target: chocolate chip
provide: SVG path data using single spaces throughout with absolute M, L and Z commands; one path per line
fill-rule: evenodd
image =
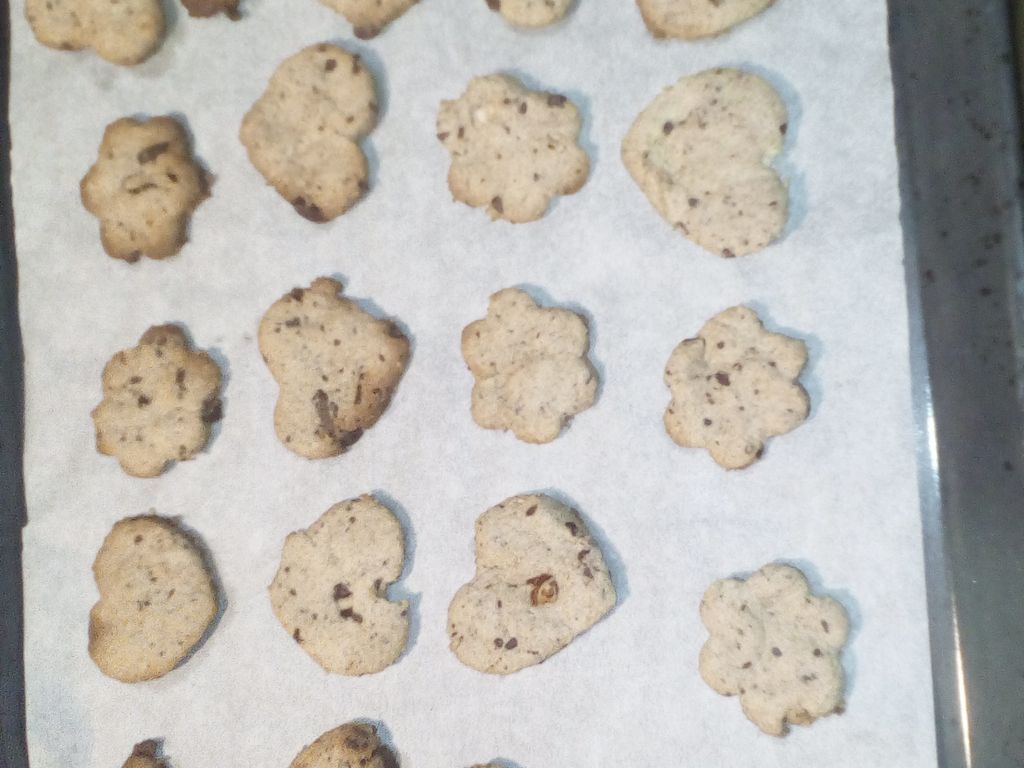
M 326 60 L 324 64 L 324 70 L 327 72 L 331 72 L 336 68 L 337 64 L 337 60 L 332 58 Z
M 535 504 L 531 506 L 525 511 L 525 516 L 531 516 L 536 513 L 537 505 Z
M 333 599 L 337 601 L 345 599 L 351 596 L 352 594 L 351 590 L 343 583 L 339 583 L 335 584 L 333 590 Z
M 819 648 L 815 648 L 813 651 L 813 655 L 816 657 L 820 657 L 822 656 L 822 652 Z
M 317 223 L 322 223 L 326 221 L 324 214 L 318 206 L 313 203 L 306 201 L 304 197 L 300 196 L 290 202 L 297 213 L 308 220 Z
M 363 617 L 351 608 L 346 608 L 339 611 L 340 618 L 354 621 L 357 623 L 363 623 Z
M 291 298 L 297 301 L 301 302 L 304 296 L 305 291 L 301 288 L 293 288 L 290 292 Z
M 752 667 L 752 662 L 748 661 L 742 665 L 743 670 L 744 669 L 748 669 Z
M 730 379 L 728 374 L 723 372 L 718 372 L 715 374 L 715 378 L 718 383 L 723 386 L 730 386 Z
M 152 162 L 169 149 L 169 142 L 160 142 L 146 147 L 138 152 L 137 157 L 137 161 L 141 164 L 146 164 Z
M 495 638 L 494 640 L 494 644 L 496 648 L 502 648 L 504 644 L 503 640 L 500 638 Z
M 518 644 L 517 639 L 513 637 L 508 640 L 505 644 L 505 649 L 512 650 L 516 648 Z
M 699 207 L 700 202 L 701 201 L 697 198 L 692 197 L 688 199 L 688 203 L 691 208 Z
M 186 375 L 186 370 L 183 368 L 178 368 L 176 372 L 175 379 L 176 384 L 180 385 L 184 382 Z
M 671 121 L 668 121 L 663 124 L 662 130 L 665 135 L 669 135 L 675 127 Z
M 205 399 L 202 405 L 200 416 L 203 424 L 211 424 L 219 421 L 222 417 L 222 404 L 216 394 L 214 394 Z
M 722 256 L 725 258 L 734 258 L 735 256 L 734 252 L 728 248 L 724 248 L 722 251 Z
M 528 105 L 525 101 L 519 104 L 518 110 L 519 114 L 526 114 L 528 109 Z
M 358 38 L 363 40 L 370 39 L 378 35 L 381 30 L 377 27 L 355 27 L 353 30 L 354 35 Z
M 547 101 L 547 105 L 550 107 L 563 107 L 567 100 L 565 96 L 558 94 L 548 94 Z
M 152 400 L 148 396 L 144 395 L 139 395 L 138 400 L 138 407 L 142 408 L 150 404 Z
M 301 320 L 297 317 L 293 317 L 285 321 L 284 325 L 287 327 L 297 327 L 301 324 Z
M 780 649 L 777 647 L 772 647 L 771 650 L 772 655 L 776 657 L 781 657 L 782 653 Z
M 293 633 L 293 639 L 299 643 L 303 642 L 300 629 L 296 628 Z
M 829 633 L 829 625 L 827 621 L 825 620 L 821 620 L 821 625 L 825 633 Z
M 491 201 L 491 205 L 499 214 L 503 214 L 503 204 L 502 200 L 500 196 L 495 196 Z
M 578 536 L 578 528 L 575 523 L 570 521 L 565 523 L 565 526 L 573 536 Z

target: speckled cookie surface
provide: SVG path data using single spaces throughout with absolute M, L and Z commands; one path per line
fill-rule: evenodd
M 784 736 L 787 723 L 806 725 L 823 716 L 843 711 L 843 672 L 839 657 L 849 633 L 847 612 L 832 598 L 813 596 L 802 572 L 790 566 L 770 563 L 745 580 L 727 579 L 717 581 L 708 588 L 701 603 L 700 614 L 710 636 L 700 653 L 700 673 L 707 684 L 722 695 L 738 695 L 744 714 L 767 734 Z
M 328 221 L 344 213 L 368 191 L 368 168 L 366 158 L 358 143 L 376 125 L 378 108 L 373 77 L 357 56 L 335 45 L 320 43 L 306 48 L 282 62 L 272 76 L 265 91 L 245 115 L 240 132 L 240 138 L 252 163 L 264 177 L 303 217 L 315 222 Z
M 306 458 L 322 458 L 338 455 L 352 445 L 364 431 L 375 424 L 388 405 L 408 362 L 410 342 L 393 322 L 375 318 L 348 299 L 341 296 L 342 284 L 330 278 L 317 278 L 308 289 L 295 288 L 272 305 L 260 322 L 258 340 L 260 351 L 280 390 L 274 413 L 275 432 L 287 448 Z
M 160 756 L 160 745 L 158 741 L 150 739 L 139 743 L 134 746 L 132 753 L 121 768 L 168 768 L 168 764 L 166 760 Z
M 405 647 L 409 628 L 408 601 L 389 601 L 386 588 L 400 577 L 404 561 L 404 535 L 399 521 L 389 509 L 372 497 L 364 496 L 331 506 L 310 528 L 289 534 L 286 539 L 278 572 L 268 590 L 275 615 L 297 644 L 328 672 L 355 675 L 375 673 L 394 663 Z
M 522 441 L 544 443 L 554 440 L 571 418 L 592 405 L 596 397 L 597 375 L 587 358 L 589 343 L 587 326 L 582 317 L 567 309 L 542 308 L 524 291 L 510 287 L 491 295 L 487 316 L 468 325 L 462 333 L 462 354 L 475 379 L 472 395 L 472 415 L 477 424 L 484 428 L 510 430 Z
M 394 768 L 397 764 L 390 752 L 381 742 L 374 726 L 367 724 L 351 722 L 340 726 L 324 733 L 315 741 L 302 750 L 291 763 L 290 768 Z
M 564 96 L 527 90 L 515 79 L 502 75 L 489 75 L 472 79 L 465 92 L 456 100 L 442 102 L 437 121 L 437 135 L 452 157 L 447 183 L 454 198 L 471 206 L 484 208 L 490 217 L 520 223 L 536 220 L 544 215 L 553 196 L 573 194 L 582 187 L 589 173 L 589 158 L 578 143 L 581 121 L 578 108 Z
M 175 668 L 195 647 L 215 618 L 218 608 L 216 589 L 198 544 L 171 519 L 150 515 L 124 519 L 116 523 L 104 541 L 95 559 L 93 570 L 100 597 L 90 612 L 89 631 L 89 654 L 103 673 L 122 682 L 136 682 L 158 678 Z
M 706 448 L 717 463 L 728 469 L 744 468 L 760 458 L 767 438 L 792 431 L 805 420 L 809 411 L 809 398 L 797 380 L 807 361 L 806 346 L 802 341 L 765 330 L 756 313 L 746 307 L 736 306 L 716 315 L 703 326 L 696 338 L 684 340 L 673 351 L 666 366 L 664 379 L 673 396 L 664 416 L 665 429 L 676 443 L 685 447 Z
M 48 47 L 63 50 L 78 50 L 90 48 L 107 61 L 121 65 L 137 64 L 150 56 L 158 47 L 163 36 L 165 25 L 163 10 L 159 0 L 25 0 L 25 15 L 37 40 Z
M 491 10 L 499 13 L 507 21 L 515 26 L 526 27 L 542 27 L 555 23 L 565 16 L 573 4 L 573 0 L 485 0 L 487 5 Z
M 206 446 L 213 425 L 222 415 L 220 398 L 221 372 L 216 363 L 204 352 L 192 350 L 182 330 L 172 325 L 152 327 L 141 337 L 138 346 L 116 353 L 105 366 L 102 378 L 103 399 L 92 412 L 98 452 L 117 458 L 125 472 L 136 477 L 154 477 L 162 473 L 172 461 L 191 460 Z
M 514 496 L 483 513 L 475 525 L 476 573 L 471 581 L 460 588 L 449 606 L 448 620 L 450 648 L 462 663 L 484 673 L 507 674 L 543 662 L 603 618 L 616 603 L 616 594 L 601 549 L 575 511 L 545 495 Z
M 636 0 L 644 21 L 654 37 L 669 37 L 693 39 L 717 35 L 760 13 L 773 4 L 775 0 Z
M 175 254 L 186 241 L 189 221 L 192 213 L 207 196 L 205 174 L 192 156 L 186 132 L 174 118 L 157 117 L 143 121 L 123 117 L 107 126 L 99 150 L 98 158 L 80 184 L 81 199 L 86 209 L 100 220 L 100 233 L 103 247 L 110 256 L 134 262 L 142 255 L 159 259 Z
M 416 4 L 417 0 L 320 0 L 323 4 L 341 14 L 352 24 L 354 36 L 361 39 L 370 39 L 379 34 L 384 27 L 399 17 Z
M 661 92 L 637 117 L 622 143 L 622 159 L 631 176 L 664 219 L 686 237 L 706 249 L 727 258 L 751 254 L 780 237 L 787 219 L 788 193 L 778 173 L 771 166 L 772 159 L 781 151 L 787 126 L 786 107 L 769 83 L 756 75 L 736 69 L 712 69 L 684 78 Z

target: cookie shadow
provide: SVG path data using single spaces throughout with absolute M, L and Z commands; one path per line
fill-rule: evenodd
M 804 171 L 794 164 L 790 156 L 793 149 L 797 142 L 802 125 L 804 111 L 803 104 L 799 91 L 786 79 L 776 71 L 748 61 L 730 63 L 724 66 L 731 66 L 758 75 L 766 81 L 778 92 L 787 109 L 787 126 L 783 147 L 780 153 L 772 160 L 771 165 L 778 171 L 787 187 L 789 199 L 788 215 L 785 227 L 773 244 L 781 243 L 801 226 L 806 217 L 808 209 L 808 198 Z
M 199 552 L 204 568 L 207 572 L 213 585 L 217 601 L 218 611 L 200 638 L 184 657 L 176 664 L 173 671 L 182 667 L 200 651 L 217 629 L 229 605 L 223 583 L 218 571 L 211 551 L 197 530 L 184 523 L 180 516 L 171 516 L 167 518 L 193 543 Z
M 856 686 L 857 659 L 853 649 L 863 625 L 863 616 L 858 602 L 848 590 L 828 587 L 824 583 L 822 578 L 816 567 L 807 560 L 792 558 L 782 558 L 778 562 L 798 568 L 806 577 L 814 595 L 831 597 L 843 606 L 849 619 L 849 635 L 842 651 L 841 660 L 844 672 L 844 699 L 848 701 Z
M 182 9 L 179 0 L 159 0 L 164 19 L 164 31 L 157 48 L 147 59 L 130 68 L 145 80 L 156 80 L 165 76 L 172 68 L 175 62 L 176 54 L 175 46 L 171 39 L 181 22 Z
M 799 382 L 807 392 L 810 402 L 810 408 L 806 422 L 812 422 L 825 399 L 824 388 L 820 380 L 819 369 L 820 361 L 825 353 L 825 346 L 819 336 L 804 330 L 795 329 L 775 323 L 767 306 L 760 301 L 747 301 L 742 303 L 754 311 L 763 322 L 767 331 L 778 333 L 803 341 L 806 345 L 808 354 L 807 362 L 799 377 Z
M 357 141 L 367 160 L 368 172 L 368 190 L 356 201 L 351 210 L 361 205 L 370 195 L 377 185 L 380 175 L 380 158 L 372 139 L 373 133 L 387 117 L 390 103 L 390 87 L 387 71 L 380 56 L 375 49 L 355 38 L 350 39 L 332 38 L 326 42 L 342 48 L 352 54 L 356 55 L 372 76 L 377 103 L 377 120 L 373 129 Z
M 548 215 L 555 211 L 565 198 L 570 198 L 583 192 L 592 178 L 599 162 L 600 152 L 598 145 L 592 140 L 591 135 L 593 121 L 590 97 L 584 92 L 574 89 L 549 88 L 529 74 L 518 68 L 512 67 L 501 69 L 498 73 L 513 77 L 529 90 L 566 96 L 576 107 L 580 113 L 581 125 L 577 142 L 587 155 L 589 162 L 588 174 L 582 186 L 574 193 L 553 196 L 544 215 Z
M 417 539 L 407 510 L 389 494 L 379 489 L 375 489 L 369 494 L 390 510 L 400 522 L 402 528 L 405 548 L 405 557 L 402 571 L 398 579 L 386 588 L 386 598 L 392 602 L 404 600 L 408 600 L 409 633 L 405 647 L 395 660 L 394 664 L 401 662 L 414 648 L 418 640 L 421 629 L 420 607 L 421 593 L 410 591 L 404 583 L 414 567 Z
M 381 745 L 379 753 L 383 768 L 398 768 L 401 764 L 400 756 L 401 754 L 394 745 L 393 737 L 390 730 L 383 721 L 369 718 L 356 718 L 353 722 L 364 725 L 371 726 L 375 731 L 380 741 Z
M 226 393 L 232 375 L 230 363 L 227 358 L 219 347 L 208 347 L 204 351 L 217 365 L 221 373 L 221 384 L 218 392 L 218 396 L 221 406 L 221 416 L 211 424 L 210 436 L 205 447 L 201 453 L 208 453 L 221 433 L 225 416 L 228 408 L 228 400 Z
M 514 286 L 526 293 L 543 308 L 557 308 L 570 310 L 583 318 L 588 330 L 588 346 L 586 358 L 597 373 L 598 379 L 594 402 L 591 408 L 599 402 L 603 393 L 605 381 L 605 366 L 597 357 L 594 351 L 597 345 L 598 337 L 598 328 L 593 315 L 590 311 L 578 303 L 574 302 L 561 302 L 554 299 L 543 287 L 529 283 L 521 283 Z M 571 422 L 563 430 L 563 434 L 571 425 Z
M 523 768 L 520 764 L 504 758 L 491 758 L 487 763 L 489 765 L 498 768 Z
M 630 595 L 626 566 L 621 556 L 603 530 L 593 520 L 589 515 L 580 511 L 580 506 L 568 495 L 561 490 L 549 487 L 536 491 L 526 492 L 546 495 L 567 506 L 576 512 L 583 521 L 592 537 L 598 544 L 608 568 L 610 577 L 616 594 L 616 600 L 614 606 L 602 620 L 606 620 L 612 616 Z

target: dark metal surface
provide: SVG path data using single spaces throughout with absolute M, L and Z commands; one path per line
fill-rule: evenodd
M 11 202 L 9 150 L 10 138 L 8 125 L 9 27 L 8 3 L 3 2 L 0 21 L 0 768 L 27 768 L 23 664 L 23 617 L 21 561 L 21 530 L 26 520 L 21 466 L 23 394 L 22 355 L 17 306 L 17 283 Z
M 1024 272 L 1020 188 L 1020 136 L 1010 4 L 1005 0 L 891 0 L 891 32 L 912 327 L 915 338 L 915 395 L 921 446 L 921 475 L 940 765 L 944 768 L 1024 768 L 1024 497 L 1022 443 L 1022 276 Z

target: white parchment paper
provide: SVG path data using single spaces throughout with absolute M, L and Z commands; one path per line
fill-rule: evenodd
M 512 30 L 480 0 L 424 0 L 372 42 L 355 41 L 345 20 L 312 0 L 243 0 L 244 20 L 193 20 L 179 10 L 160 53 L 138 68 L 117 68 L 88 53 L 53 52 L 37 44 L 14 2 L 11 116 L 21 311 L 27 367 L 26 663 L 29 745 L 34 768 L 119 767 L 136 740 L 162 736 L 175 768 L 281 767 L 321 732 L 354 717 L 380 721 L 406 768 L 458 768 L 500 756 L 524 768 L 665 765 L 709 768 L 935 766 L 924 583 L 909 390 L 908 337 L 884 0 L 786 0 L 719 40 L 654 42 L 630 0 L 582 0 L 566 22 L 535 34 Z M 749 67 L 775 83 L 791 111 L 782 169 L 792 189 L 792 222 L 786 238 L 756 256 L 726 261 L 692 246 L 658 217 L 619 162 L 619 142 L 636 114 L 664 87 L 685 74 L 721 64 Z M 609 617 L 546 663 L 503 679 L 464 668 L 447 649 L 446 608 L 453 593 L 473 573 L 473 522 L 486 508 L 512 494 L 547 489 L 578 506 L 600 537 L 615 573 L 621 603 Z M 780 558 L 804 567 L 815 587 L 841 599 L 852 616 L 846 712 L 779 740 L 764 735 L 698 677 L 697 659 L 705 634 L 696 609 L 709 582 Z M 275 621 L 266 592 L 288 531 L 307 526 L 332 503 L 369 491 L 382 492 L 400 509 L 411 539 L 407 573 L 395 593 L 414 595 L 415 626 L 407 655 L 383 673 L 357 680 L 323 674 Z M 254 341 L 260 316 L 279 295 L 322 274 L 342 276 L 349 294 L 401 320 L 415 342 L 411 365 L 386 416 L 341 458 L 311 462 L 291 454 L 275 438 L 271 419 L 276 389 Z M 282 58 L 325 38 L 360 52 L 378 80 L 383 118 L 364 146 L 372 160 L 372 192 L 355 210 L 320 227 L 299 218 L 250 166 L 237 136 L 240 120 Z M 214 556 L 228 606 L 215 632 L 187 664 L 156 682 L 128 686 L 103 677 L 87 655 L 87 615 L 97 595 L 89 567 L 114 521 L 151 510 L 178 517 L 201 534 Z M 664 434 L 662 369 L 673 347 L 715 313 L 738 302 L 754 306 L 770 327 L 808 340 L 812 416 L 804 426 L 770 444 L 764 460 L 743 472 L 725 473 L 702 451 L 680 449 Z M 529 84 L 568 94 L 583 110 L 592 178 L 537 223 L 513 227 L 451 200 L 444 180 L 449 158 L 433 133 L 439 100 L 458 96 L 471 76 L 496 71 L 518 74 Z M 554 443 L 535 447 L 475 426 L 469 412 L 470 377 L 459 355 L 460 329 L 485 313 L 489 293 L 514 284 L 587 314 L 602 385 L 599 402 Z M 148 325 L 179 322 L 224 366 L 225 417 L 206 453 L 154 480 L 133 479 L 96 451 L 89 411 L 99 402 L 101 367 L 115 351 L 134 345 Z M 105 124 L 125 114 L 182 115 L 194 136 L 196 153 L 216 176 L 212 197 L 194 214 L 190 243 L 174 259 L 124 264 L 102 253 L 97 222 L 79 203 L 78 183 L 94 159 Z

